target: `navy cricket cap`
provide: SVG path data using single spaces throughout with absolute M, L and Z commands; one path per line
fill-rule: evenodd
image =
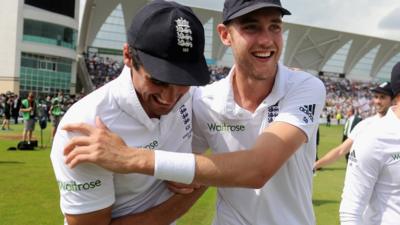
M 190 8 L 174 2 L 159 0 L 155 0 L 146 4 L 135 16 L 127 32 L 127 36 L 128 44 L 137 51 L 138 56 L 144 67 L 150 74 L 155 79 L 171 84 L 192 86 L 196 86 L 208 84 L 210 80 L 210 76 L 204 55 L 204 29 L 202 24 Z
M 393 94 L 391 84 L 390 82 L 384 82 L 380 84 L 376 87 L 371 89 L 371 91 L 375 93 L 379 93 L 387 95 L 393 98 Z
M 400 92 L 400 62 L 399 62 L 393 67 L 391 75 L 391 79 L 392 89 L 394 96 L 397 96 Z
M 225 0 L 224 4 L 223 13 L 223 23 L 226 24 L 231 20 L 249 13 L 259 9 L 268 7 L 271 8 L 277 8 L 281 10 L 283 16 L 284 15 L 291 15 L 291 13 L 286 9 L 282 7 L 280 0 Z

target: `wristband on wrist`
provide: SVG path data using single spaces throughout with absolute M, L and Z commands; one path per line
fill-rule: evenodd
M 191 153 L 183 153 L 171 152 L 160 150 L 155 150 L 155 155 L 154 176 L 159 179 L 178 182 L 188 184 L 192 183 L 195 173 L 195 155 Z

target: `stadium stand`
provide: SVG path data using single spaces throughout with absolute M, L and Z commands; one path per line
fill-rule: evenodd
M 376 85 L 374 82 L 370 82 L 351 80 L 345 78 L 324 76 L 319 77 L 324 83 L 327 90 L 327 96 L 326 105 L 323 112 L 322 118 L 325 119 L 328 114 L 335 115 L 338 113 L 345 115 L 349 108 L 354 107 L 361 116 L 361 117 L 365 118 L 375 113 L 374 112 L 371 106 L 371 102 L 372 96 L 369 90 Z M 91 54 L 90 56 L 86 55 L 85 60 L 89 76 L 91 81 L 96 89 L 118 76 L 123 67 L 122 63 L 109 57 L 105 57 L 95 54 Z M 219 80 L 225 77 L 229 72 L 231 68 L 224 66 L 209 65 L 209 69 L 211 77 L 211 82 Z

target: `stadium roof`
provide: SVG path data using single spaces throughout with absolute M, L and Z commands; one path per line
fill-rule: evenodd
M 286 65 L 317 73 L 336 75 L 343 74 L 349 78 L 364 80 L 387 80 L 390 75 L 390 71 L 393 65 L 400 60 L 400 42 L 386 39 L 315 27 L 291 23 L 285 23 L 284 29 L 285 47 L 281 61 Z M 147 0 L 121 0 L 113 1 L 87 0 L 82 18 L 78 52 L 81 53 L 86 50 L 88 46 L 96 46 L 114 48 L 118 48 L 125 39 L 124 27 L 127 27 L 136 11 L 145 4 Z M 230 50 L 222 45 L 214 28 L 221 20 L 220 9 L 210 9 L 205 1 L 177 0 L 180 2 L 191 6 L 205 26 L 206 34 L 206 56 L 210 61 L 220 65 L 230 65 L 232 61 Z M 106 44 L 101 45 L 99 40 Z M 108 45 L 105 39 L 109 39 Z

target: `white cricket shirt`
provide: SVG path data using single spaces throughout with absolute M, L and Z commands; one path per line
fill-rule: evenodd
M 392 106 L 388 111 L 385 117 L 373 124 L 355 140 L 350 153 L 349 158 L 340 208 L 340 219 L 342 225 L 353 225 L 357 224 L 370 225 L 398 225 L 400 222 L 400 119 L 394 114 Z
M 93 92 L 72 106 L 64 116 L 60 123 L 59 128 L 66 124 L 72 123 L 83 122 L 94 125 L 96 115 L 100 117 L 109 129 L 121 136 L 128 146 L 144 147 L 150 150 L 157 148 L 178 152 L 184 152 L 191 151 L 192 129 L 191 125 L 192 115 L 192 101 L 190 92 L 184 95 L 170 113 L 158 119 L 150 119 L 142 107 L 134 89 L 129 68 L 125 67 L 119 77 Z M 53 144 L 51 159 L 60 191 L 61 199 L 60 203 L 62 212 L 70 214 L 82 214 L 102 209 L 112 205 L 112 218 L 145 210 L 167 199 L 171 194 L 162 181 L 150 176 L 138 174 L 119 174 L 108 171 L 96 165 L 87 163 L 82 164 L 73 169 L 69 169 L 64 162 L 63 148 L 71 137 L 78 135 L 58 129 Z
M 325 88 L 322 82 L 315 77 L 304 72 L 293 71 L 280 64 L 272 91 L 253 113 L 242 108 L 235 103 L 232 88 L 233 67 L 228 77 L 208 86 L 196 89 L 194 96 L 194 124 L 193 150 L 202 150 L 210 148 L 216 153 L 234 151 L 242 149 L 248 149 L 253 146 L 258 135 L 273 121 L 280 121 L 289 123 L 301 129 L 307 136 L 308 142 L 302 145 L 266 184 L 260 189 L 238 188 L 218 188 L 218 195 L 217 212 L 213 225 L 280 225 L 284 224 L 297 225 L 310 225 L 315 224 L 312 202 L 312 172 L 316 149 L 316 136 L 319 117 L 325 102 Z

